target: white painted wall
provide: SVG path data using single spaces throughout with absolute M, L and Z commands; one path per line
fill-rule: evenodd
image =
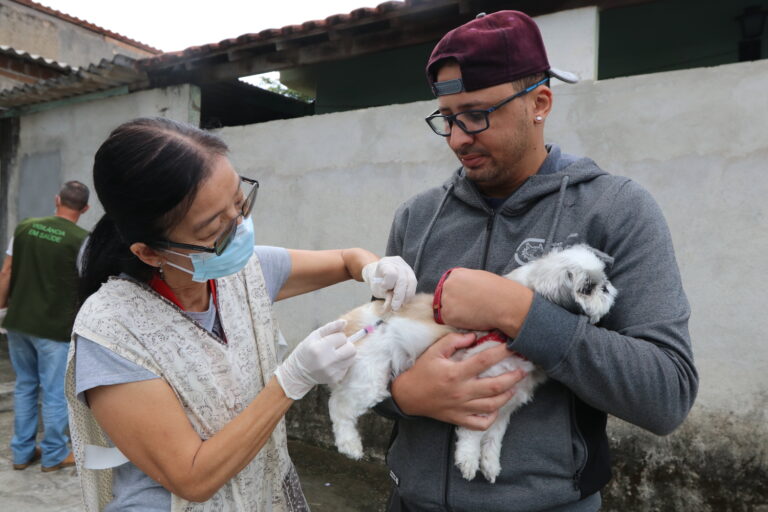
M 91 209 L 81 218 L 80 224 L 87 229 L 91 228 L 104 212 L 96 199 L 92 184 L 92 166 L 95 152 L 113 129 L 123 122 L 136 117 L 147 116 L 164 116 L 186 121 L 199 122 L 199 108 L 189 108 L 195 97 L 195 88 L 188 85 L 175 87 L 146 91 L 81 103 L 75 103 L 57 108 L 23 116 L 20 123 L 19 144 L 14 166 L 11 170 L 9 181 L 10 198 L 14 198 L 19 188 L 19 167 L 25 156 L 48 152 L 60 154 L 61 168 L 59 185 L 69 180 L 79 180 L 88 186 L 92 193 Z M 15 208 L 7 208 L 7 232 L 11 233 L 18 220 Z M 50 215 L 53 211 L 54 200 L 53 195 L 50 199 L 51 209 L 39 215 Z
M 698 405 L 763 417 L 762 428 L 768 434 L 768 344 L 763 342 L 768 326 L 768 315 L 762 310 L 768 299 L 768 275 L 765 271 L 768 251 L 768 118 L 768 60 L 753 62 L 625 78 L 559 89 L 554 116 L 549 120 L 550 135 L 567 150 L 592 156 L 604 169 L 636 179 L 651 191 L 663 209 L 671 228 L 684 283 L 692 308 L 691 331 L 701 383 Z
M 649 189 L 659 202 L 670 224 L 684 281 L 692 307 L 691 332 L 702 383 L 696 408 L 752 416 L 751 424 L 764 431 L 768 396 L 768 346 L 763 340 L 768 318 L 762 307 L 768 300 L 768 279 L 764 270 L 768 244 L 766 217 L 768 213 L 768 127 L 765 116 L 768 109 L 768 60 L 712 68 L 696 69 L 557 87 L 553 112 L 547 121 L 547 140 L 558 143 L 565 152 L 589 156 L 608 172 L 633 178 Z M 442 139 L 432 134 L 421 119 L 434 108 L 430 101 L 225 129 L 218 132 L 231 145 L 233 162 L 240 172 L 263 182 L 254 216 L 258 243 L 310 249 L 362 246 L 380 253 L 384 249 L 393 211 L 402 201 L 422 189 L 441 183 L 458 165 Z M 309 296 L 289 300 L 278 305 L 282 328 L 293 343 L 312 329 L 370 297 L 364 285 L 350 283 Z
M 599 36 L 599 13 L 597 7 L 593 6 L 547 14 L 534 18 L 541 32 L 547 51 L 549 62 L 552 67 L 576 73 L 581 80 L 595 80 L 597 75 L 598 40 Z M 556 86 L 563 83 L 557 80 L 553 80 L 551 85 Z

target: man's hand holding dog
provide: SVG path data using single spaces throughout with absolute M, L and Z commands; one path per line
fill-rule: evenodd
M 458 350 L 470 346 L 475 340 L 475 334 L 451 333 L 436 342 L 419 357 L 413 367 L 396 378 L 391 385 L 391 396 L 405 414 L 423 416 L 475 430 L 485 430 L 493 423 L 500 407 L 508 401 L 514 393 L 514 386 L 526 375 L 520 370 L 495 377 L 477 378 L 479 374 L 510 355 L 504 344 L 477 354 L 462 361 L 455 361 L 450 358 Z
M 444 323 L 458 328 L 470 330 L 485 330 L 500 329 L 512 338 L 516 337 L 525 320 L 533 300 L 533 291 L 519 283 L 486 271 L 458 268 L 453 270 L 444 283 L 441 298 L 441 315 Z

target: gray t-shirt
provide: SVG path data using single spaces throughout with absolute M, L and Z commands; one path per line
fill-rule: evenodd
M 145 368 L 141 367 L 88 339 L 78 336 L 76 340 L 75 386 L 78 399 L 85 402 L 84 392 L 94 387 L 155 379 L 160 377 Z M 171 509 L 171 493 L 164 488 L 132 463 L 128 462 L 113 469 L 113 491 L 114 499 L 104 508 L 105 512 L 114 512 L 130 510 L 140 510 L 146 512 L 165 512 Z M 268 246 L 255 246 L 255 252 L 260 262 L 267 289 L 273 302 L 285 283 L 291 271 L 290 257 L 286 249 Z M 216 333 L 220 328 L 212 298 L 208 310 L 203 312 L 184 312 L 210 332 Z

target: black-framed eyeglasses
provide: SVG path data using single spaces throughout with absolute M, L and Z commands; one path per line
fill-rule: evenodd
M 468 135 L 476 134 L 488 129 L 490 125 L 489 118 L 489 114 L 499 109 L 513 100 L 530 92 L 539 86 L 549 81 L 548 77 L 524 89 L 494 105 L 487 109 L 474 110 L 470 110 L 449 115 L 445 115 L 439 114 L 439 109 L 434 112 L 429 116 L 425 120 L 432 130 L 437 134 L 444 137 L 450 136 L 453 125 L 455 124 Z
M 241 185 L 246 184 L 252 187 L 246 196 L 239 215 L 233 219 L 231 225 L 217 237 L 212 247 L 181 243 L 165 240 L 157 242 L 153 245 L 161 247 L 171 247 L 188 249 L 196 251 L 212 253 L 219 255 L 223 252 L 232 240 L 237 230 L 238 222 L 239 217 L 248 218 L 251 214 L 258 193 L 259 183 L 257 180 L 241 176 Z

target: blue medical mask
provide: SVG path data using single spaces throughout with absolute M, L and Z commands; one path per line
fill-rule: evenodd
M 243 269 L 253 254 L 254 248 L 254 230 L 252 218 L 248 217 L 243 219 L 238 226 L 234 237 L 222 253 L 218 256 L 213 253 L 198 253 L 184 254 L 169 250 L 164 251 L 188 258 L 192 261 L 193 271 L 166 260 L 166 264 L 192 275 L 192 280 L 198 282 L 206 282 L 211 279 L 216 279 L 234 274 Z

